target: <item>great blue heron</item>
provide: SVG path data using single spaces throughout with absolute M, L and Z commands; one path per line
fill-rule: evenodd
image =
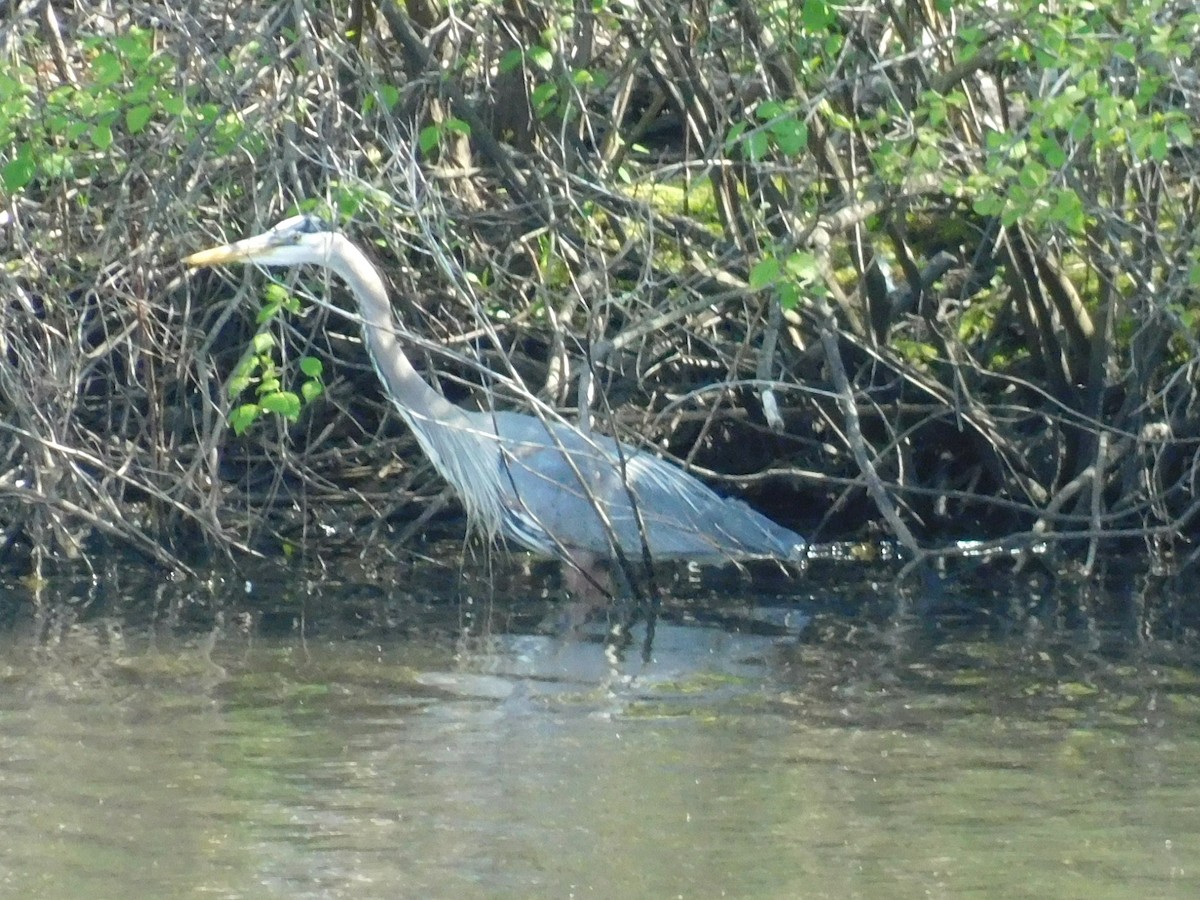
M 304 215 L 286 219 L 264 234 L 189 255 L 184 262 L 193 267 L 241 263 L 269 266 L 321 265 L 346 281 L 357 300 L 366 347 L 384 388 L 439 473 L 454 487 L 464 506 L 469 524 L 492 540 L 499 534 L 538 554 L 557 556 L 580 571 L 588 571 L 597 559 L 677 559 L 714 563 L 757 558 L 800 561 L 806 546 L 804 539 L 737 501 L 721 497 L 690 474 L 656 456 L 606 436 L 585 432 L 564 422 L 511 411 L 472 411 L 451 404 L 418 375 L 398 342 L 392 308 L 379 272 L 356 246 L 317 217 Z

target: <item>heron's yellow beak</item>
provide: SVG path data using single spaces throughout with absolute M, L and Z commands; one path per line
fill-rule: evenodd
M 260 253 L 271 248 L 273 244 L 267 239 L 268 235 L 261 235 L 232 243 L 196 252 L 183 259 L 184 264 L 190 267 L 214 266 L 251 261 Z
M 184 258 L 183 262 L 190 267 L 214 266 L 234 261 L 238 258 L 233 251 L 233 245 L 225 245 L 196 252 Z

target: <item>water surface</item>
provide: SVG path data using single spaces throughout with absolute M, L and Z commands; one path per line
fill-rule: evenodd
M 675 591 L 666 598 L 646 660 L 644 622 L 618 647 L 603 616 L 564 631 L 561 601 L 534 578 L 481 601 L 462 589 L 457 572 L 356 584 L 243 578 L 172 584 L 126 572 L 102 590 L 52 586 L 37 599 L 21 584 L 6 587 L 0 650 L 0 894 L 47 897 L 1115 897 L 1195 897 L 1200 886 L 1200 712 L 1194 645 L 1186 631 L 1137 640 L 1137 627 L 1110 627 L 1069 598 L 1031 604 L 1029 584 L 1011 583 L 1011 612 L 979 615 L 970 590 L 922 609 L 921 593 L 898 596 L 874 573 L 795 583 L 787 593 Z

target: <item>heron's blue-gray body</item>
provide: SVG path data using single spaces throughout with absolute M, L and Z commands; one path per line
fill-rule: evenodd
M 614 543 L 627 558 L 641 559 L 643 544 L 655 559 L 690 559 L 713 562 L 760 557 L 798 560 L 806 545 L 803 539 L 738 501 L 724 498 L 681 469 L 650 454 L 602 435 L 586 434 L 565 423 L 544 422 L 533 416 L 508 412 L 468 414 L 480 428 L 499 435 L 500 478 L 504 512 L 501 528 L 505 536 L 532 550 L 557 555 L 578 550 L 612 557 Z

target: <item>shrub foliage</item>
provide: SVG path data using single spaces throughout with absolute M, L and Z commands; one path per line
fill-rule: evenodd
M 573 407 L 582 372 L 603 388 L 589 412 L 598 428 L 659 446 L 819 540 L 858 535 L 877 525 L 917 553 L 1044 548 L 1090 568 L 1101 552 L 1141 548 L 1154 565 L 1194 563 L 1200 471 L 1200 155 L 1199 12 L 1184 0 L 1110 8 L 1081 0 L 932 0 L 859 5 L 827 1 L 489 0 L 451 5 L 434 0 L 249 0 L 240 4 L 46 3 L 28 19 L 16 3 L 0 24 L 0 255 L 0 542 L 13 565 L 87 555 L 112 539 L 180 567 L 201 547 L 276 549 L 395 524 L 400 542 L 422 527 L 440 484 L 382 398 L 351 321 L 315 298 L 349 309 L 342 288 L 309 271 L 268 279 L 239 271 L 186 276 L 176 260 L 201 246 L 255 232 L 298 209 L 322 211 L 368 248 L 387 275 L 415 359 L 458 403 L 520 403 L 524 392 Z

